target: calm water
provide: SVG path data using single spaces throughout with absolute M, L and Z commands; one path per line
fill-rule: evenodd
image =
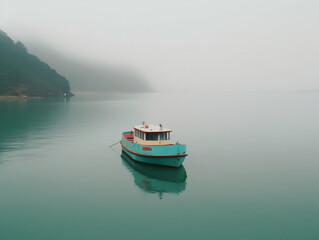
M 238 94 L 222 93 L 207 95 L 190 95 L 149 94 L 134 96 L 111 97 L 78 95 L 66 102 L 58 101 L 0 102 L 0 240 L 27 239 L 38 240 L 49 239 L 219 239 L 288 239 L 319 240 L 319 93 L 244 93 Z M 121 157 L 121 149 L 118 144 L 112 148 L 107 147 L 120 140 L 121 132 L 143 121 L 161 124 L 174 130 L 173 140 L 188 144 L 188 155 L 182 168 L 176 171 L 136 164 Z

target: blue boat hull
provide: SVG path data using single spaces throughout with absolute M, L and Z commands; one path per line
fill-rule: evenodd
M 140 145 L 129 141 L 124 137 L 125 131 L 123 134 L 121 143 L 122 147 L 122 151 L 126 154 L 132 159 L 139 162 L 143 163 L 173 167 L 177 168 L 181 166 L 187 155 L 186 152 L 186 145 L 178 144 L 167 145 L 155 146 L 148 146 Z
M 173 167 L 177 168 L 180 167 L 185 159 L 185 155 L 184 157 L 179 157 L 179 160 L 178 157 L 164 157 L 158 158 L 142 156 L 137 155 L 127 151 L 127 150 L 123 148 L 122 151 L 126 154 L 132 159 L 139 162 L 149 164 L 159 165 L 164 166 Z

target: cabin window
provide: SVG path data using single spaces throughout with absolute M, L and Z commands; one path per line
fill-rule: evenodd
M 139 138 L 143 140 L 144 140 L 144 132 L 140 131 L 135 129 L 135 137 Z
M 158 139 L 158 133 L 146 133 L 146 140 L 149 141 L 157 141 Z
M 168 140 L 168 132 L 163 132 L 161 133 L 160 134 L 160 140 Z
M 160 134 L 160 140 L 170 140 L 170 132 L 163 132 L 161 133 Z
M 144 140 L 144 132 L 140 131 L 139 132 L 139 138 Z

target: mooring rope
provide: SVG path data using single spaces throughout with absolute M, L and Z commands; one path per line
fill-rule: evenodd
M 109 146 L 110 147 L 111 147 L 121 142 L 119 141 Z

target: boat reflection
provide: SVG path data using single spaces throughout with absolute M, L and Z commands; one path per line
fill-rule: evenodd
M 171 168 L 159 166 L 149 165 L 141 163 L 135 162 L 124 153 L 121 154 L 122 160 L 124 165 L 132 174 L 134 178 L 135 184 L 141 189 L 146 192 L 151 193 L 158 193 L 160 199 L 162 199 L 164 193 L 174 194 L 178 194 L 186 189 L 186 179 L 187 177 L 185 169 L 183 165 L 176 169 L 175 168 Z

